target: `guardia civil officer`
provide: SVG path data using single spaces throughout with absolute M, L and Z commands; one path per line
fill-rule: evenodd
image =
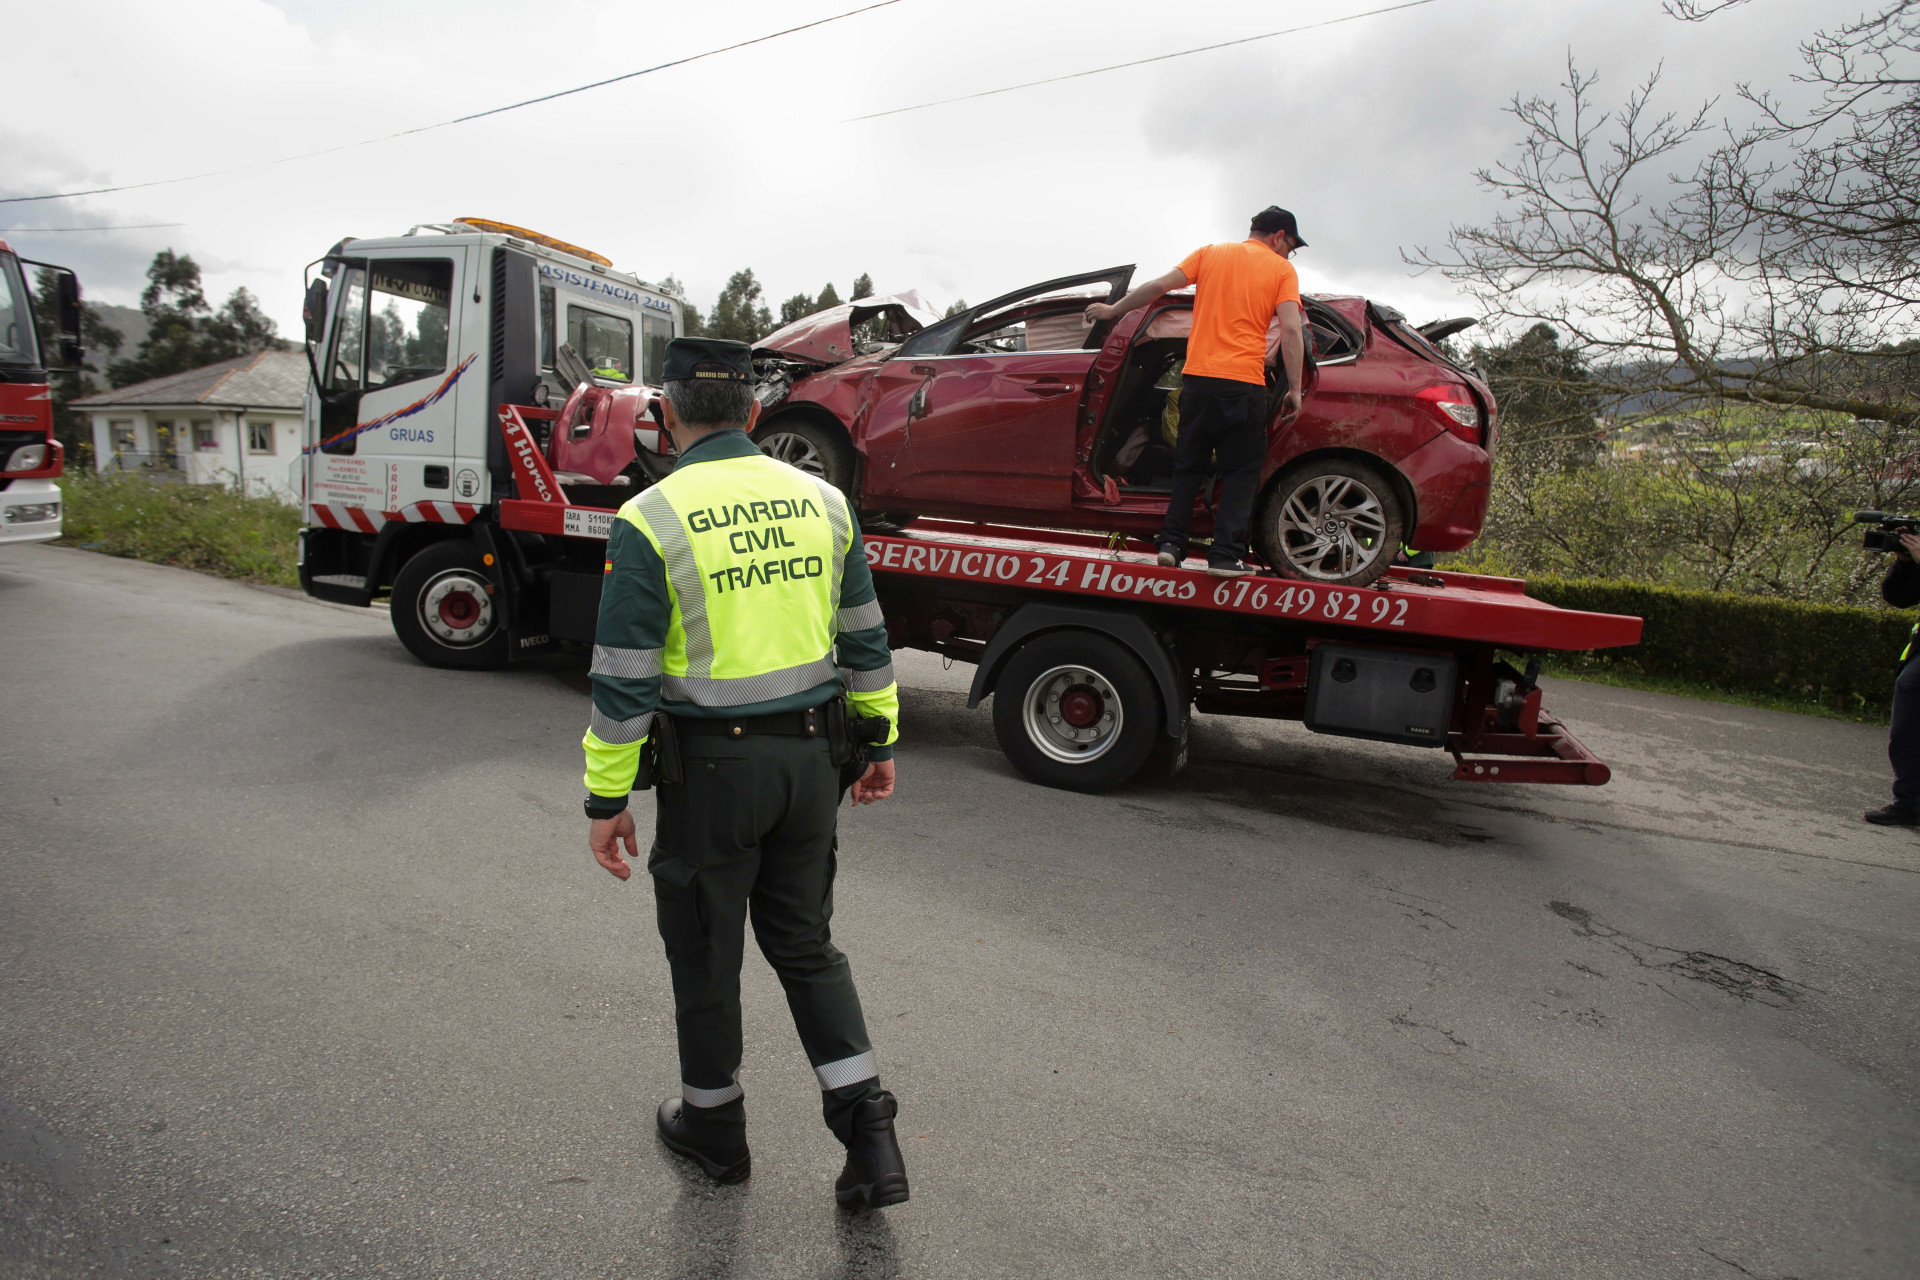
M 1916 622 L 1907 644 L 1900 655 L 1900 670 L 1894 689 L 1889 739 L 1889 755 L 1894 774 L 1892 803 L 1862 815 L 1867 822 L 1887 826 L 1920 826 L 1920 622 Z M 1881 585 L 1883 598 L 1895 608 L 1910 608 L 1920 604 L 1920 536 L 1901 534 L 1900 543 Z
M 872 730 L 871 762 L 852 784 L 853 803 L 872 803 L 892 795 L 898 702 L 885 628 L 856 522 L 835 487 L 761 454 L 747 435 L 759 414 L 746 344 L 683 337 L 668 344 L 662 417 L 680 459 L 669 477 L 623 505 L 612 523 L 592 670 L 593 706 L 585 746 L 591 850 L 600 864 L 623 881 L 638 850 L 628 799 L 651 732 L 656 834 L 646 860 L 673 982 L 682 1084 L 658 1109 L 663 1142 L 724 1182 L 747 1177 L 739 978 L 746 921 L 785 989 L 791 1015 L 822 1090 L 825 1122 L 848 1150 L 835 1196 L 853 1209 L 904 1203 L 909 1187 L 894 1130 L 895 1098 L 883 1088 L 847 959 L 829 939 L 841 766 L 834 754 L 843 717 Z

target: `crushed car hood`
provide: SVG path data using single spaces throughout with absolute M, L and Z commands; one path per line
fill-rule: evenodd
M 840 364 L 862 353 L 855 345 L 853 329 L 879 318 L 884 324 L 887 342 L 898 342 L 941 318 L 915 290 L 901 293 L 860 299 L 807 316 L 766 336 L 755 345 L 754 355 L 771 355 L 828 366 Z

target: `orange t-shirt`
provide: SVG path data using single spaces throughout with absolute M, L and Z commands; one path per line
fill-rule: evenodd
M 1251 239 L 1242 242 L 1215 244 L 1196 250 L 1179 264 L 1179 269 L 1198 287 L 1184 373 L 1265 385 L 1266 339 L 1274 315 L 1282 301 L 1300 302 L 1297 272 L 1290 262 L 1264 244 Z

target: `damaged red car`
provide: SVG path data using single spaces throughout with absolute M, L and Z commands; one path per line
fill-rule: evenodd
M 1114 532 L 1150 539 L 1162 524 L 1171 486 L 1181 374 L 1192 315 L 1192 290 L 1176 291 L 1111 323 L 1090 323 L 1084 308 L 1125 294 L 1135 269 L 1125 266 L 1043 282 L 941 319 L 914 294 L 860 300 L 804 318 L 766 337 L 754 348 L 761 414 L 754 438 L 767 453 L 836 484 L 870 525 L 896 525 L 920 516 Z M 1268 445 L 1251 534 L 1254 555 L 1289 577 L 1360 586 L 1381 576 L 1403 543 L 1427 552 L 1462 549 L 1480 533 L 1489 497 L 1496 405 L 1484 381 L 1441 349 L 1441 340 L 1474 322 L 1458 319 L 1416 328 L 1391 308 L 1356 297 L 1305 297 L 1308 354 L 1302 410 L 1283 421 L 1280 388 L 1272 388 Z M 628 482 L 644 484 L 659 464 L 656 439 L 640 441 L 643 457 Z M 556 465 L 574 436 L 601 435 L 586 422 L 570 431 L 568 414 L 555 434 Z M 1193 523 L 1197 539 L 1212 529 L 1204 490 Z

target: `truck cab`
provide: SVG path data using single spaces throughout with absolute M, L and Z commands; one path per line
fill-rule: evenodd
M 476 217 L 418 226 L 398 237 L 343 240 L 314 265 L 304 315 L 314 374 L 304 405 L 303 446 L 294 481 L 303 498 L 301 584 L 315 597 L 363 606 L 392 585 L 410 559 L 436 542 L 468 537 L 467 525 L 513 488 L 514 467 L 495 416 L 502 404 L 558 408 L 584 380 L 607 391 L 659 383 L 669 340 L 685 330 L 681 301 L 585 249 L 527 229 Z M 551 431 L 551 419 L 535 419 L 540 431 Z
M 50 353 L 66 368 L 81 362 L 79 287 L 74 273 L 66 268 L 30 262 L 53 274 L 57 332 L 43 334 L 34 314 L 33 297 L 19 257 L 0 239 L 0 544 L 49 541 L 62 533 L 62 494 L 56 479 L 63 473 L 63 448 L 54 436 L 48 368 Z

